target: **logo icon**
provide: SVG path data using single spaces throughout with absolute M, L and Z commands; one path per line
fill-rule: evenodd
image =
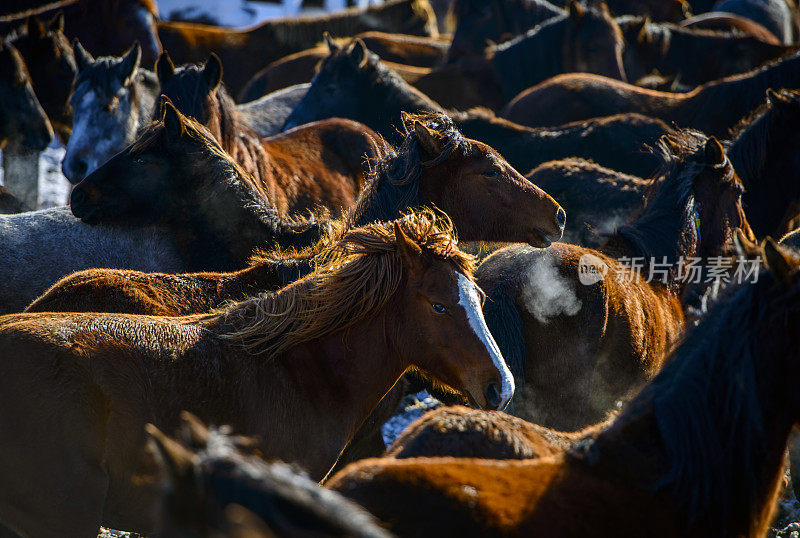
M 581 284 L 588 286 L 592 285 L 603 280 L 610 269 L 607 264 L 600 258 L 592 254 L 587 253 L 580 256 L 578 267 L 578 274 Z

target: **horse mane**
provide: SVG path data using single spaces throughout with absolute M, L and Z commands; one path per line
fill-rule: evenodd
M 451 118 L 442 113 L 406 114 L 403 123 L 405 134 L 402 144 L 396 152 L 377 163 L 371 173 L 369 181 L 346 220 L 349 226 L 358 226 L 369 222 L 391 220 L 407 209 L 419 209 L 419 179 L 424 168 L 438 165 L 452 156 L 455 151 L 465 153 L 470 150 L 470 145 L 457 129 Z M 427 126 L 441 142 L 443 148 L 441 153 L 433 159 L 424 161 L 417 137 L 411 132 L 415 121 Z
M 233 329 L 223 336 L 255 354 L 263 354 L 272 359 L 299 344 L 348 328 L 365 319 L 376 316 L 387 304 L 398 288 L 404 276 L 403 262 L 399 253 L 392 223 L 380 222 L 349 230 L 315 258 L 316 269 L 313 273 L 279 291 L 243 301 L 216 315 L 215 319 Z M 459 250 L 451 221 L 444 215 L 426 210 L 395 220 L 407 237 L 417 243 L 426 255 L 451 263 L 459 271 L 469 277 L 473 274 L 475 262 L 473 257 Z
M 756 283 L 727 286 L 727 300 L 716 302 L 707 316 L 688 334 L 672 354 L 673 358 L 626 408 L 611 427 L 573 455 L 593 464 L 603 452 L 613 453 L 614 440 L 628 424 L 637 422 L 652 410 L 667 463 L 667 472 L 650 486 L 655 493 L 668 490 L 681 505 L 691 523 L 702 517 L 711 520 L 713 529 L 724 529 L 727 520 L 745 507 L 726 504 L 729 497 L 718 493 L 736 490 L 749 497 L 748 507 L 753 512 L 744 516 L 750 521 L 757 521 L 755 497 L 760 479 L 759 466 L 766 458 L 764 417 L 757 393 L 759 364 L 765 361 L 764 355 L 790 357 L 797 354 L 797 343 L 781 342 L 764 333 L 766 328 L 784 325 L 790 314 L 797 311 L 800 288 L 796 286 L 787 294 L 762 270 Z
M 694 255 L 698 245 L 698 241 L 693 219 L 695 204 L 693 187 L 695 178 L 705 168 L 705 148 L 706 136 L 699 132 L 686 129 L 674 134 L 664 135 L 659 141 L 656 149 L 664 163 L 652 183 L 647 195 L 647 203 L 633 220 L 619 227 L 611 237 L 619 237 L 631 243 L 646 261 L 653 259 L 660 261 L 665 255 L 673 267 L 679 256 Z
M 751 185 L 759 175 L 766 162 L 767 155 L 770 148 L 771 140 L 776 121 L 780 115 L 771 101 L 767 99 L 747 116 L 740 121 L 731 131 L 730 140 L 725 144 L 730 160 L 745 185 Z M 800 100 L 800 92 L 789 90 L 781 90 L 777 92 L 781 97 L 796 101 Z
M 196 64 L 188 64 L 178 68 L 161 89 L 162 94 L 170 98 L 183 115 L 194 118 L 209 127 L 215 121 L 220 124 L 219 142 L 224 150 L 251 175 L 263 178 L 269 177 L 270 172 L 269 167 L 270 159 L 263 146 L 259 135 L 240 115 L 233 100 L 222 82 L 210 93 L 203 77 L 203 66 Z

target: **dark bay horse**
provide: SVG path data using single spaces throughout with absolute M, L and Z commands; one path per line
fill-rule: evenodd
M 637 115 L 618 116 L 548 129 L 531 129 L 503 120 L 484 110 L 473 110 L 466 113 L 450 113 L 456 124 L 466 136 L 486 143 L 496 149 L 515 168 L 523 173 L 546 161 L 577 155 L 597 162 L 612 169 L 648 177 L 658 169 L 661 163 L 650 153 L 642 150 L 644 144 L 654 146 L 660 137 L 672 131 L 664 122 Z M 357 40 L 347 46 L 333 49 L 321 65 L 319 71 L 306 95 L 287 119 L 286 128 L 330 117 L 345 117 L 365 124 L 393 143 L 401 143 L 398 133 L 403 133 L 402 112 L 445 112 L 443 108 L 391 72 L 376 55 L 371 53 Z
M 203 66 L 189 65 L 176 69 L 166 53 L 157 62 L 157 71 L 162 96 L 168 97 L 181 113 L 196 119 L 212 133 L 226 152 L 254 179 L 255 183 L 282 215 L 296 214 L 303 211 L 325 208 L 337 215 L 353 204 L 364 184 L 371 163 L 379 158 L 389 149 L 380 137 L 365 126 L 347 120 L 333 119 L 306 126 L 271 137 L 261 137 L 242 117 L 222 83 L 222 65 L 215 54 Z
M 8 37 L 9 41 L 16 47 L 26 63 L 38 99 L 61 140 L 65 142 L 69 139 L 72 123 L 68 102 L 73 79 L 76 73 L 76 66 L 72 47 L 63 32 L 64 24 L 63 15 L 59 15 L 45 26 L 36 16 L 29 17 L 27 24 Z
M 757 68 L 766 62 L 774 60 L 793 49 L 788 46 L 767 43 L 751 36 L 693 29 L 667 24 L 656 24 L 643 17 L 624 17 L 617 20 L 625 39 L 625 68 L 629 81 L 636 81 L 656 71 L 662 76 L 675 78 L 678 85 L 689 89 L 722 78 L 746 72 Z
M 78 72 L 73 82 L 69 100 L 73 113 L 73 128 L 62 163 L 62 173 L 73 184 L 79 182 L 135 139 L 137 133 L 150 123 L 154 113 L 159 86 L 157 78 L 152 72 L 140 67 L 141 48 L 136 44 L 122 57 L 106 57 L 94 58 L 76 41 L 74 48 Z
M 444 106 L 462 110 L 478 106 L 498 110 L 521 91 L 560 73 L 573 72 L 594 73 L 626 81 L 622 57 L 624 42 L 619 28 L 603 3 L 599 8 L 585 8 L 577 2 L 571 2 L 566 14 L 551 19 L 512 40 L 492 48 L 481 55 L 468 57 L 435 69 L 415 82 L 414 86 Z
M 188 270 L 234 270 L 245 267 L 255 248 L 302 248 L 316 241 L 321 231 L 318 223 L 305 221 L 294 222 L 283 219 L 262 186 L 232 160 L 207 129 L 181 114 L 165 99 L 163 120 L 152 123 L 133 144 L 102 165 L 74 187 L 71 196 L 71 207 L 74 215 L 89 224 L 111 224 L 131 226 L 158 225 L 169 229 L 175 238 Z
M 760 1 L 746 0 L 719 0 L 714 7 L 714 11 L 735 14 L 751 20 L 761 25 L 778 38 L 781 43 L 787 45 L 793 44 L 797 36 L 797 19 L 796 6 L 791 5 L 784 0 L 764 0 Z
M 709 135 L 726 138 L 730 129 L 741 119 L 763 102 L 764 91 L 769 88 L 800 88 L 800 54 L 792 54 L 755 70 L 702 85 L 687 93 L 670 93 L 643 89 L 615 80 L 588 74 L 575 74 L 559 75 L 520 94 L 504 109 L 503 116 L 510 120 L 524 125 L 539 126 L 556 125 L 588 118 L 630 112 L 636 112 L 673 122 L 680 126 L 698 129 Z
M 569 216 L 563 241 L 585 246 L 597 247 L 620 225 L 624 224 L 633 215 L 645 205 L 646 196 L 651 186 L 651 181 L 621 173 L 582 159 L 569 158 L 561 160 L 544 163 L 527 174 L 526 178 L 559 201 Z
M 161 44 L 157 33 L 156 22 L 158 15 L 156 3 L 152 0 L 60 0 L 34 9 L 0 17 L 0 34 L 7 33 L 24 22 L 28 16 L 34 15 L 44 20 L 63 14 L 65 20 L 64 33 L 71 40 L 77 38 L 94 55 L 109 56 L 120 55 L 138 41 L 142 47 L 144 63 L 151 66 L 161 52 Z
M 268 463 L 254 453 L 255 439 L 230 434 L 229 427 L 209 428 L 187 411 L 180 415 L 183 423 L 177 439 L 169 437 L 152 425 L 146 427 L 148 435 L 156 448 L 166 477 L 158 536 L 216 536 L 221 533 L 226 536 L 296 536 L 325 538 L 332 535 L 356 538 L 392 538 L 373 517 L 356 504 L 329 490 L 323 488 L 291 466 L 280 462 Z
M 655 181 L 646 206 L 621 226 L 597 250 L 558 242 L 543 251 L 515 245 L 497 251 L 483 261 L 476 275 L 480 284 L 487 292 L 486 319 L 518 380 L 519 392 L 514 401 L 514 413 L 540 425 L 565 430 L 578 428 L 601 421 L 620 399 L 626 398 L 660 370 L 670 350 L 683 330 L 684 318 L 680 297 L 691 280 L 685 265 L 691 257 L 707 258 L 724 255 L 737 227 L 753 238 L 741 205 L 742 186 L 718 142 L 699 133 L 684 132 L 677 138 L 664 140 L 658 149 L 669 156 L 662 179 Z M 590 279 L 581 278 L 581 267 L 594 267 L 601 277 Z M 639 270 L 631 268 L 637 258 Z
M 792 224 L 800 213 L 800 163 L 797 150 L 800 145 L 800 133 L 797 128 L 800 117 L 800 92 L 787 90 L 777 91 L 767 90 L 767 101 L 755 110 L 734 128 L 727 150 L 733 165 L 746 189 L 743 198 L 751 225 L 759 238 L 772 233 L 778 237 L 793 228 Z
M 354 8 L 330 14 L 271 20 L 254 27 L 242 30 L 179 22 L 159 22 L 158 32 L 165 49 L 180 63 L 203 62 L 213 53 L 217 54 L 227 68 L 225 82 L 233 95 L 238 95 L 244 86 L 258 71 L 272 62 L 290 54 L 316 46 L 320 42 L 325 31 L 336 36 L 352 36 L 369 30 L 427 36 L 434 36 L 438 34 L 434 15 L 427 0 L 389 0 L 381 4 L 363 9 Z
M 447 42 L 440 39 L 372 31 L 361 33 L 354 37 L 362 40 L 372 52 L 376 54 L 384 61 L 392 63 L 394 69 L 401 68 L 410 73 L 417 72 L 417 79 L 427 72 L 427 68 L 431 68 L 443 62 L 448 49 Z M 328 55 L 332 47 L 338 47 L 342 45 L 331 39 L 329 34 L 324 34 L 326 45 L 321 45 L 283 57 L 271 63 L 252 77 L 239 94 L 239 101 L 243 103 L 257 99 L 262 96 L 294 84 L 310 82 L 315 74 L 320 61 Z
M 479 142 L 463 138 L 444 115 L 406 117 L 406 139 L 397 152 L 377 163 L 368 186 L 340 225 L 345 228 L 398 218 L 406 212 L 433 205 L 449 214 L 461 239 L 472 241 L 522 241 L 541 248 L 560 236 L 563 211 L 550 197 L 520 176 L 489 147 Z M 247 268 L 231 273 L 206 273 L 174 275 L 102 270 L 78 272 L 62 280 L 29 307 L 27 311 L 93 311 L 156 315 L 184 315 L 207 312 L 233 301 L 284 287 L 312 269 L 313 259 L 325 245 L 321 244 L 306 252 L 282 256 L 273 253 L 261 255 Z M 127 190 L 113 181 L 104 185 L 107 198 L 104 203 L 124 204 Z
M 800 379 L 800 261 L 770 241 L 763 248 L 769 272 L 762 272 L 757 282 L 739 286 L 688 334 L 667 365 L 605 430 L 567 453 L 546 458 L 518 461 L 498 461 L 457 458 L 381 459 L 358 462 L 332 478 L 326 485 L 360 503 L 400 536 L 422 536 L 591 537 L 766 536 L 784 479 L 785 453 L 790 432 L 800 419 L 797 392 L 791 389 Z
M 142 532 L 153 531 L 156 480 L 143 452 L 145 422 L 167 430 L 175 427 L 182 408 L 209 422 L 229 424 L 244 435 L 259 435 L 259 448 L 265 456 L 303 464 L 316 479 L 323 475 L 372 408 L 408 368 L 414 368 L 469 398 L 478 407 L 503 408 L 513 393 L 513 380 L 482 318 L 479 292 L 471 277 L 474 260 L 457 248 L 450 224 L 429 212 L 351 230 L 330 249 L 313 274 L 277 292 L 246 300 L 213 315 L 176 318 L 95 314 L 19 314 L 0 318 L 0 362 L 3 373 L 0 456 L 0 520 L 14 531 L 39 536 L 56 527 L 69 536 L 95 536 L 100 524 Z M 35 410 L 28 392 L 38 384 Z
M 15 47 L 6 41 L 0 41 L 0 113 L 0 149 L 11 148 L 16 150 L 39 151 L 47 147 L 53 136 L 53 129 L 34 92 L 30 75 L 23 59 Z
M 4 187 L 0 187 L 0 214 L 14 214 L 23 212 L 29 210 L 29 209 L 9 191 Z

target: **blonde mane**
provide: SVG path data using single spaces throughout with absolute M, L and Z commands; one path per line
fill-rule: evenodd
M 313 273 L 279 291 L 243 301 L 219 313 L 215 318 L 231 329 L 224 337 L 255 353 L 273 358 L 297 345 L 350 327 L 363 320 L 379 313 L 398 289 L 404 274 L 403 264 L 395 237 L 393 222 L 371 224 L 348 231 L 317 256 Z M 475 263 L 473 257 L 459 250 L 451 221 L 444 215 L 425 210 L 401 218 L 397 222 L 406 236 L 421 247 L 423 255 L 450 262 L 459 271 L 471 278 Z

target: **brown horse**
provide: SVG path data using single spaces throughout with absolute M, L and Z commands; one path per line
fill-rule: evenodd
M 155 1 L 151 0 L 60 0 L 34 9 L 0 17 L 0 34 L 4 34 L 24 23 L 29 16 L 34 15 L 44 21 L 57 16 L 61 11 L 65 19 L 64 33 L 70 40 L 79 39 L 85 48 L 94 55 L 107 56 L 119 56 L 138 40 L 142 48 L 143 60 L 147 65 L 152 65 L 161 52 L 161 45 L 157 32 L 156 23 L 158 12 Z
M 655 182 L 644 210 L 616 230 L 598 250 L 558 242 L 543 251 L 515 245 L 497 251 L 483 261 L 476 275 L 489 297 L 484 315 L 518 380 L 519 392 L 513 403 L 515 414 L 544 426 L 565 430 L 579 428 L 603 420 L 610 409 L 639 388 L 660 370 L 670 349 L 684 327 L 684 315 L 679 298 L 692 279 L 685 264 L 693 257 L 705 258 L 724 255 L 736 227 L 752 238 L 741 204 L 742 187 L 719 143 L 698 133 L 685 132 L 678 138 L 664 140 L 659 149 L 670 157 L 662 180 Z
M 0 41 L 0 113 L 0 149 L 8 147 L 15 150 L 38 151 L 43 150 L 49 143 L 53 136 L 53 129 L 33 90 L 31 78 L 24 60 L 13 45 L 5 41 Z
M 457 248 L 450 223 L 427 212 L 351 230 L 329 249 L 313 274 L 277 292 L 246 300 L 213 315 L 176 318 L 95 314 L 19 314 L 0 318 L 0 368 L 3 372 L 0 456 L 0 520 L 15 531 L 39 537 L 56 528 L 68 536 L 95 536 L 100 524 L 142 532 L 154 530 L 155 481 L 143 453 L 145 422 L 163 429 L 173 429 L 183 408 L 207 422 L 231 424 L 239 433 L 260 436 L 259 448 L 265 456 L 302 464 L 319 480 L 367 415 L 406 370 L 412 367 L 469 398 L 475 405 L 497 409 L 505 406 L 513 393 L 513 380 L 482 318 L 479 291 L 471 278 L 474 260 Z M 30 390 L 40 394 L 33 403 Z
M 437 408 L 428 412 L 408 427 L 395 441 L 386 453 L 386 457 L 401 459 L 423 457 L 451 457 L 497 459 L 531 459 L 558 455 L 573 447 L 581 440 L 604 427 L 604 423 L 574 432 L 564 432 L 552 430 L 499 411 L 486 411 L 459 406 Z
M 364 32 L 355 37 L 361 40 L 407 82 L 412 83 L 429 72 L 430 68 L 442 63 L 447 50 L 447 42 L 438 39 L 379 32 Z M 343 46 L 325 34 L 326 45 L 322 45 L 286 56 L 273 62 L 253 76 L 239 94 L 239 102 L 250 102 L 270 93 L 294 85 L 311 81 L 320 62 L 329 55 L 330 50 Z
M 724 12 L 708 12 L 692 17 L 681 22 L 680 26 L 685 28 L 694 29 L 701 29 L 727 33 L 737 33 L 741 35 L 749 36 L 771 45 L 778 45 L 785 44 L 774 33 L 757 22 L 748 18 L 735 14 Z
M 405 141 L 398 151 L 377 163 L 370 184 L 341 224 L 343 228 L 399 218 L 405 212 L 428 206 L 438 207 L 450 214 L 461 239 L 472 241 L 525 241 L 540 248 L 560 236 L 563 211 L 550 197 L 520 176 L 489 147 L 479 142 L 463 138 L 444 115 L 407 116 Z M 296 280 L 311 269 L 314 258 L 322 244 L 306 253 L 282 256 L 273 253 L 260 256 L 247 268 L 231 273 L 204 273 L 177 275 L 143 273 L 134 271 L 108 271 L 100 269 L 78 272 L 64 278 L 28 307 L 27 311 L 89 312 L 94 311 L 154 315 L 185 315 L 210 311 L 227 303 L 267 291 L 274 291 Z M 109 197 L 125 197 L 127 190 L 117 183 L 106 184 Z
M 72 123 L 68 102 L 77 68 L 71 45 L 63 33 L 64 25 L 64 16 L 60 14 L 45 26 L 39 19 L 33 16 L 29 17 L 26 26 L 7 38 L 16 47 L 27 65 L 37 97 L 58 135 L 64 143 L 69 139 Z
M 419 79 L 414 86 L 443 106 L 463 110 L 478 106 L 498 110 L 521 91 L 550 77 L 567 72 L 590 72 L 626 81 L 622 57 L 624 42 L 619 28 L 603 3 L 599 8 L 585 8 L 576 2 L 571 2 L 566 14 L 549 20 L 515 39 L 488 50 L 483 55 L 466 58 L 435 69 L 429 74 Z
M 758 281 L 735 288 L 729 300 L 718 305 L 673 352 L 670 363 L 604 431 L 565 454 L 532 460 L 512 461 L 442 458 L 368 460 L 352 465 L 329 481 L 327 486 L 359 502 L 399 536 L 617 537 L 735 536 L 765 538 L 783 481 L 787 440 L 793 426 L 800 420 L 800 402 L 793 387 L 800 381 L 800 261 L 769 241 L 764 249 L 769 272 L 762 272 Z
M 204 127 L 177 112 L 167 99 L 162 120 L 151 124 L 134 143 L 116 155 L 76 185 L 71 194 L 71 212 L 88 224 L 110 224 L 136 227 L 157 225 L 167 229 L 174 239 L 185 267 L 188 271 L 231 270 L 243 268 L 256 248 L 302 248 L 316 241 L 321 234 L 319 223 L 282 218 L 270 199 L 258 183 L 238 166 Z
M 675 78 L 680 87 L 690 90 L 699 85 L 718 79 L 750 71 L 791 51 L 792 47 L 767 43 L 752 36 L 691 29 L 668 24 L 655 24 L 644 18 L 625 18 L 617 20 L 625 38 L 626 45 L 624 57 L 626 73 L 630 81 L 637 81 L 655 72 L 665 77 Z
M 331 14 L 316 16 L 305 16 L 288 19 L 271 20 L 251 28 L 242 30 L 180 22 L 159 22 L 158 32 L 165 49 L 180 63 L 201 62 L 215 52 L 228 68 L 225 79 L 227 85 L 233 95 L 239 95 L 245 84 L 261 69 L 284 56 L 311 48 L 319 44 L 325 30 L 336 36 L 352 36 L 369 30 L 427 36 L 434 36 L 438 34 L 434 15 L 427 0 L 389 0 L 381 4 L 360 10 L 354 8 Z
M 324 489 L 289 465 L 281 462 L 268 463 L 252 452 L 256 444 L 253 439 L 230 434 L 230 427 L 209 428 L 187 411 L 180 415 L 183 423 L 177 439 L 168 437 L 151 424 L 146 427 L 160 457 L 166 481 L 161 503 L 162 511 L 158 535 L 165 538 L 179 536 L 235 536 L 243 538 L 286 536 L 329 538 L 335 536 L 358 538 L 391 538 L 390 533 L 362 508 L 332 491 Z
M 270 137 L 262 137 L 244 121 L 222 83 L 222 66 L 218 58 L 213 54 L 204 66 L 191 65 L 176 69 L 165 52 L 156 64 L 162 95 L 170 99 L 181 113 L 194 118 L 210 130 L 226 152 L 254 178 L 255 182 L 281 214 L 293 214 L 301 211 L 327 208 L 337 215 L 353 204 L 364 184 L 370 162 L 381 157 L 389 148 L 378 135 L 366 127 L 351 121 L 338 119 L 329 120 Z
M 769 88 L 800 88 L 800 54 L 792 54 L 756 70 L 702 85 L 687 93 L 671 93 L 643 89 L 615 80 L 588 74 L 560 75 L 525 91 L 513 99 L 504 110 L 503 116 L 514 122 L 532 126 L 556 125 L 601 116 L 632 112 L 656 117 L 683 127 L 695 128 L 713 136 L 724 138 L 736 123 L 763 102 L 764 91 Z

